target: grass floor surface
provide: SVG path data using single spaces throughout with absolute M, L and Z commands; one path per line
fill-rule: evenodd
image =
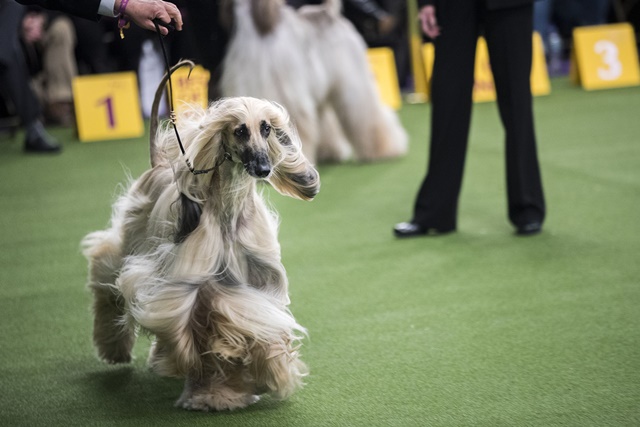
M 172 407 L 183 386 L 179 380 L 159 378 L 144 366 L 150 339 L 140 336 L 131 366 L 107 366 L 96 359 L 91 343 L 90 295 L 84 286 L 87 265 L 78 248 L 84 234 L 106 226 L 118 185 L 125 182 L 125 170 L 136 178 L 148 165 L 147 138 L 80 144 L 68 130 L 53 130 L 65 147 L 61 156 L 23 155 L 20 138 L 0 138 L 0 426 L 519 426 L 639 426 L 640 417 L 640 87 L 587 93 L 561 79 L 553 81 L 553 94 L 534 100 L 539 150 L 549 213 L 541 236 L 516 237 L 506 218 L 502 131 L 494 103 L 475 105 L 457 234 L 400 241 L 391 236 L 394 223 L 409 219 L 414 196 L 426 169 L 429 105 L 405 105 L 399 114 L 411 137 L 410 153 L 402 159 L 374 164 L 321 166 L 322 192 L 309 204 L 264 191 L 281 216 L 280 242 L 291 285 L 292 312 L 310 334 L 301 351 L 311 370 L 306 387 L 284 403 L 266 397 L 248 409 L 224 413 L 187 412 Z

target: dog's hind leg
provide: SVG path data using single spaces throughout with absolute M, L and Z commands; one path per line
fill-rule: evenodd
M 89 287 L 92 291 L 94 299 L 93 306 L 94 322 L 93 339 L 99 358 L 109 363 L 126 363 L 131 361 L 131 350 L 135 341 L 135 333 L 132 328 L 123 323 L 124 307 L 124 300 L 115 287 L 117 275 L 122 265 L 122 259 L 121 250 L 118 238 L 114 237 L 111 230 L 92 233 L 83 240 L 85 256 L 90 260 L 90 276 Z

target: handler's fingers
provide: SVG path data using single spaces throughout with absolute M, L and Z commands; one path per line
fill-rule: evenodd
M 154 18 L 157 18 L 161 21 L 167 24 L 171 23 L 171 17 L 167 12 L 165 8 L 160 8 L 156 13 Z M 165 26 L 159 25 L 159 29 L 161 34 L 163 35 L 167 35 L 169 31 Z M 151 22 L 152 28 L 152 30 L 155 30 L 155 26 L 154 26 L 153 22 Z
M 421 10 L 419 15 L 421 22 L 421 26 L 424 33 L 433 39 L 440 35 L 440 31 L 435 14 L 435 8 L 431 6 L 427 6 Z
M 435 17 L 429 17 L 429 19 L 427 23 L 428 28 L 430 29 L 430 33 L 427 35 L 433 39 L 434 39 L 440 35 L 440 28 L 437 23 Z
M 165 2 L 165 9 L 169 16 L 174 21 L 177 32 L 182 30 L 183 22 L 181 14 L 177 6 L 173 3 Z

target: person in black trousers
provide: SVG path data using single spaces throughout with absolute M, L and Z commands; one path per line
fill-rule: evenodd
M 412 221 L 395 225 L 394 232 L 398 238 L 447 233 L 456 230 L 458 201 L 461 187 L 471 116 L 475 53 L 478 35 L 484 35 L 488 45 L 491 67 L 495 82 L 499 112 L 506 135 L 506 165 L 508 212 L 509 219 L 519 235 L 531 235 L 541 232 L 545 214 L 545 204 L 537 156 L 530 85 L 532 50 L 533 0 L 419 0 L 420 8 L 419 15 L 424 33 L 433 39 L 436 53 L 431 84 L 432 103 L 430 156 L 427 174 L 417 195 Z

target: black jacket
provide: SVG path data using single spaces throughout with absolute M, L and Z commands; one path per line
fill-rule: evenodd
M 26 5 L 35 5 L 40 6 L 46 9 L 62 11 L 69 14 L 92 20 L 99 20 L 98 10 L 100 4 L 100 0 L 15 0 L 19 3 Z
M 532 4 L 534 0 L 486 0 L 487 8 L 491 10 L 500 9 L 518 6 L 529 4 Z M 427 5 L 434 5 L 437 7 L 439 3 L 447 0 L 418 0 L 419 9 Z

